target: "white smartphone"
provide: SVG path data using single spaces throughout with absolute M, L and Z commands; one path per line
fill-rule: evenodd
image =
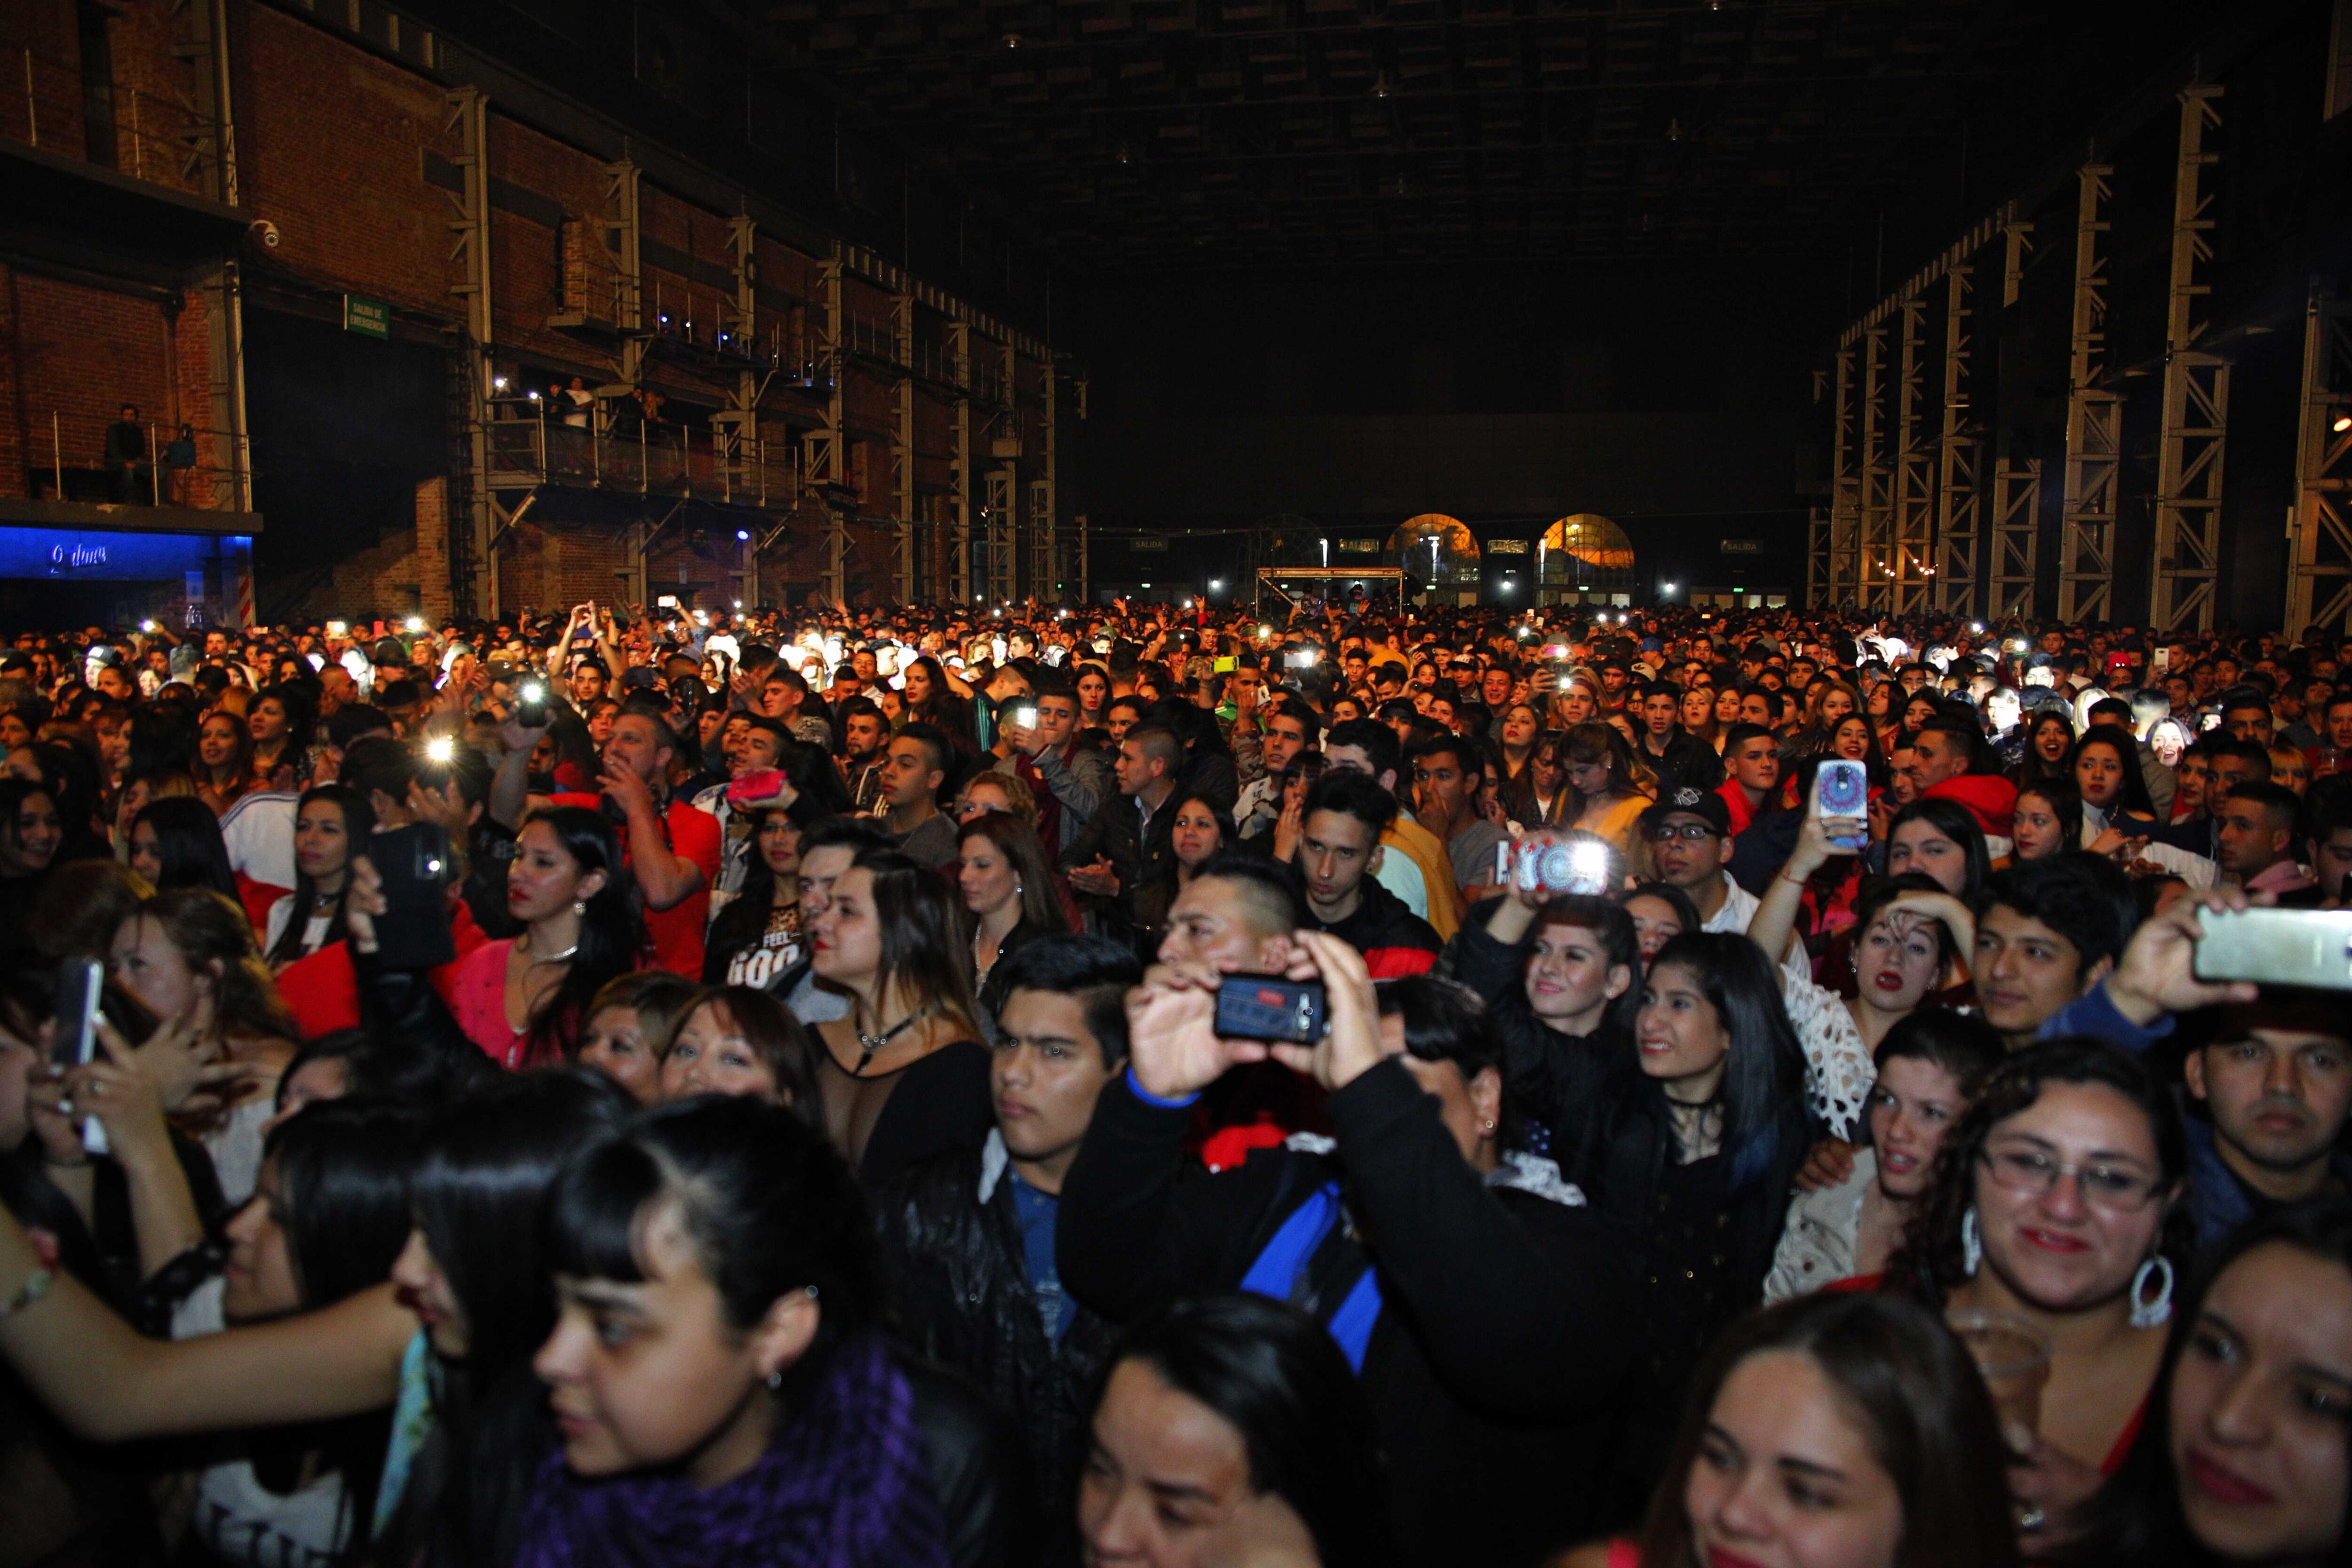
M 1865 818 L 1869 810 L 1867 772 L 1863 763 L 1847 759 L 1832 758 L 1822 761 L 1816 771 L 1812 790 L 1812 815 L 1818 818 Z M 1867 846 L 1864 838 L 1837 837 L 1831 840 L 1841 847 L 1858 851 Z
M 2212 981 L 2248 981 L 2262 984 L 2352 991 L 2352 910 L 2258 908 L 2227 911 L 2204 910 L 2198 916 L 2202 931 L 2194 950 L 2193 967 L 2197 978 Z
M 92 1061 L 97 1050 L 96 1029 L 99 1018 L 104 971 L 101 964 L 90 959 L 67 959 L 60 964 L 58 992 L 51 1045 L 52 1064 L 60 1073 Z M 85 1149 L 95 1155 L 109 1152 L 109 1142 L 103 1124 L 94 1117 L 82 1118 L 79 1131 Z

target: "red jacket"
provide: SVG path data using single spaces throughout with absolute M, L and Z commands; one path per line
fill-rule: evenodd
M 1952 800 L 1968 809 L 1987 837 L 2013 838 L 2013 814 L 2018 788 L 2007 779 L 1995 774 L 1964 774 L 1944 781 L 1923 791 L 1920 798 Z

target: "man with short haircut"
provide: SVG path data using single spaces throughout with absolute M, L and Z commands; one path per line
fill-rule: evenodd
M 2251 893 L 2289 893 L 2312 885 L 2296 861 L 2294 826 L 2301 803 L 2290 789 L 2273 784 L 2243 784 L 2227 791 L 2216 825 L 2217 862 L 2225 878 Z
M 1293 697 L 1283 699 L 1263 716 L 1263 773 L 1242 789 L 1233 813 L 1236 827 L 1243 837 L 1253 837 L 1271 827 L 1281 808 L 1281 772 L 1301 752 L 1315 746 L 1321 733 L 1321 718 L 1307 702 Z
M 2044 1026 L 2045 1038 L 2087 1035 L 2142 1054 L 2180 1029 L 2191 1043 L 2182 1063 L 2187 1101 L 2206 1113 L 2184 1117 L 2190 1154 L 2187 1200 L 2201 1247 L 2211 1250 L 2282 1206 L 2328 1192 L 2352 1191 L 2352 1159 L 2338 1147 L 2352 1107 L 2352 1035 L 2338 994 L 2203 981 L 2194 973 L 2201 912 L 2187 900 L 2146 922 L 2134 933 L 2112 975 Z
M 1397 852 L 1384 856 L 1374 872 L 1375 879 L 1414 913 L 1427 920 L 1444 941 L 1459 925 L 1460 905 L 1444 845 L 1409 814 L 1400 810 L 1381 837 L 1382 847 Z M 1328 767 L 1356 767 L 1396 798 L 1403 754 L 1392 730 L 1375 720 L 1356 720 L 1333 726 L 1323 746 Z
M 2256 742 L 2267 750 L 2273 737 L 2273 721 L 2271 702 L 2260 690 L 2251 687 L 2240 687 L 2226 694 L 2221 705 L 2221 731 L 2235 741 Z
M 898 850 L 921 864 L 934 868 L 945 867 L 959 859 L 957 826 L 937 808 L 937 792 L 944 782 L 952 746 L 939 727 L 919 721 L 905 725 L 887 745 L 883 765 L 882 798 L 886 806 L 885 820 Z
M 2004 859 L 2011 854 L 2017 786 L 1999 773 L 1981 770 L 1990 763 L 1980 736 L 1972 721 L 1939 712 L 1923 722 L 1915 739 L 1915 768 L 1919 798 L 1950 800 L 1968 810 L 1986 839 L 1989 858 Z
M 740 892 L 748 867 L 757 813 L 737 812 L 728 792 L 736 782 L 779 770 L 787 746 L 792 743 L 781 721 L 761 715 L 740 715 L 736 721 L 742 726 L 726 751 L 729 779 L 705 787 L 692 796 L 692 805 L 718 823 L 721 839 L 721 861 L 710 892 L 709 913 L 713 919 Z
M 999 740 L 1012 747 L 1011 755 L 994 770 L 1012 774 L 1029 789 L 1036 804 L 1038 837 L 1049 854 L 1057 854 L 1074 841 L 1114 789 L 1109 771 L 1097 753 L 1080 749 L 1076 742 L 1078 704 L 1075 688 L 1060 679 L 1041 686 L 1032 700 L 1037 720 L 1033 730 L 1000 721 Z
M 656 965 L 698 981 L 702 972 L 710 895 L 720 868 L 723 838 L 718 819 L 671 794 L 669 776 L 680 745 L 667 723 L 658 714 L 633 705 L 622 710 L 603 751 L 599 793 L 559 794 L 549 798 L 555 804 L 600 810 L 608 800 L 619 811 L 618 837 L 646 906 L 646 922 Z
M 2352 904 L 2346 895 L 2352 887 L 2352 789 L 2315 784 L 2307 796 L 2306 812 L 2308 863 L 2317 886 L 2318 900 L 2324 907 L 2341 908 Z
M 1293 859 L 1305 897 L 1307 929 L 1329 931 L 1364 955 L 1370 973 L 1377 980 L 1425 972 L 1433 965 L 1442 944 L 1433 929 L 1378 882 L 1374 874 L 1386 855 L 1380 837 L 1399 810 L 1393 796 L 1357 768 L 1328 769 L 1309 789 L 1304 804 L 1302 827 Z
M 2132 930 L 2137 913 L 2128 880 L 2106 858 L 2075 850 L 2013 866 L 1991 878 L 1979 900 L 1972 968 L 1979 1009 L 2012 1051 L 2032 1044 L 2047 1022 L 2090 990 L 2111 971 Z
M 1683 692 L 1671 684 L 1653 684 L 1641 699 L 1638 711 L 1643 731 L 1638 757 L 1656 773 L 1660 799 L 1684 787 L 1712 791 L 1724 782 L 1723 762 L 1713 747 L 1683 731 L 1679 720 Z
M 1078 1472 L 1089 1444 L 1084 1412 L 1110 1347 L 1113 1329 L 1064 1289 L 1055 1256 L 1062 1185 L 1092 1119 L 1098 1093 L 1125 1068 L 1128 1051 L 1127 994 L 1143 976 L 1134 953 L 1099 936 L 1046 935 L 1004 957 L 995 975 L 1004 987 L 990 1073 L 995 1124 L 982 1145 L 938 1155 L 893 1180 L 874 1205 L 883 1257 L 898 1291 L 899 1326 L 914 1350 L 978 1383 L 1023 1432 L 1034 1467 L 1040 1520 L 1074 1521 Z
M 828 750 L 831 744 L 831 726 L 822 715 L 808 710 L 813 697 L 804 677 L 788 665 L 779 662 L 770 670 L 761 685 L 761 710 L 782 722 L 793 739 Z
M 1113 770 L 1121 798 L 1098 809 L 1057 859 L 1080 900 L 1092 931 L 1140 947 L 1164 919 L 1174 865 L 1172 803 L 1183 756 L 1182 743 L 1172 731 L 1157 724 L 1131 729 L 1120 744 Z
M 1728 837 L 1735 838 L 1768 810 L 1780 779 L 1780 742 L 1769 729 L 1745 721 L 1736 724 L 1727 732 L 1722 756 L 1727 776 L 1715 793 L 1726 806 Z
M 1418 821 L 1446 847 L 1449 871 L 1465 906 L 1476 900 L 1472 889 L 1495 884 L 1494 847 L 1509 840 L 1507 833 L 1480 814 L 1477 804 L 1485 766 L 1475 747 L 1455 737 L 1426 741 L 1412 749 Z
M 847 699 L 835 710 L 843 730 L 842 770 L 856 811 L 871 812 L 879 802 L 881 792 L 880 768 L 889 733 L 888 724 L 877 704 L 870 698 L 859 696 Z

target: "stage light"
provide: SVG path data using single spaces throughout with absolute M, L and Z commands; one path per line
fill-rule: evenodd
M 748 530 L 738 530 L 736 535 L 739 542 L 749 542 L 751 536 Z

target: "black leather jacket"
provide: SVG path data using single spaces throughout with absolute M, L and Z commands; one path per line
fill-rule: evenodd
M 1085 1451 L 1088 1398 L 1108 1354 L 1114 1330 L 1095 1313 L 1073 1301 L 1071 1325 L 1058 1345 L 1049 1340 L 1026 1268 L 1011 1179 L 1000 1142 L 992 1138 L 984 1149 L 956 1151 L 920 1163 L 889 1184 L 876 1203 L 877 1220 L 906 1340 L 923 1354 L 971 1378 L 1009 1415 L 1027 1445 L 1047 1562 L 1076 1561 L 1075 1490 Z

